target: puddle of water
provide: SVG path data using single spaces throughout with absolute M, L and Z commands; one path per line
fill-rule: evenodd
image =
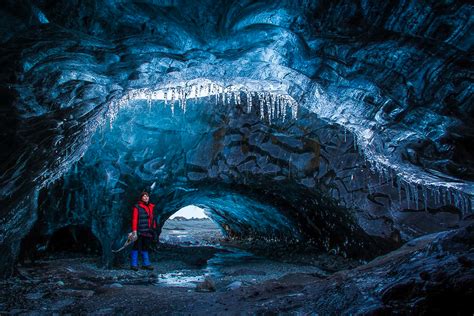
M 205 275 L 192 275 L 194 271 L 186 270 L 182 270 L 178 272 L 177 271 L 169 273 L 161 274 L 158 276 L 156 285 L 159 286 L 164 286 L 162 285 L 169 286 L 188 287 L 195 288 L 196 284 L 202 282 L 204 279 Z
M 168 273 L 160 274 L 157 279 L 156 286 L 173 286 L 194 288 L 197 283 L 203 282 L 205 277 L 210 276 L 214 281 L 225 276 L 221 271 L 222 268 L 232 266 L 237 266 L 243 263 L 259 261 L 263 259 L 243 250 L 225 247 L 221 247 L 227 251 L 225 252 L 216 252 L 212 258 L 208 260 L 205 268 L 196 270 L 181 270 Z

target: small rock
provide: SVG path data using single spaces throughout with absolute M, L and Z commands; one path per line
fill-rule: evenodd
M 216 291 L 215 284 L 215 282 L 208 276 L 206 276 L 203 282 L 197 284 L 195 290 L 198 292 L 212 292 Z
M 429 280 L 430 278 L 430 274 L 428 272 L 424 271 L 423 271 L 419 273 L 420 278 L 425 281 Z
M 231 283 L 225 288 L 228 290 L 234 290 L 241 287 L 242 286 L 242 282 L 240 281 L 235 281 Z
M 74 303 L 74 299 L 70 298 L 68 298 L 54 302 L 50 305 L 47 305 L 51 308 L 50 309 L 55 311 L 57 310 L 60 310 Z
M 115 282 L 117 283 L 113 283 L 108 286 L 111 288 L 123 288 L 123 285 L 121 283 Z
M 113 315 L 114 309 L 112 308 L 103 308 L 101 309 L 97 310 L 91 315 Z
M 90 297 L 96 293 L 92 290 L 78 290 L 70 289 L 66 289 L 64 290 L 60 290 L 59 293 L 67 296 L 80 297 L 86 297 L 84 298 Z
M 61 287 L 65 285 L 65 283 L 64 282 L 60 280 L 61 281 L 57 281 L 56 284 L 56 285 Z
M 34 293 L 29 293 L 25 295 L 25 298 L 31 300 L 37 300 L 42 298 L 45 294 L 41 292 L 36 292 Z

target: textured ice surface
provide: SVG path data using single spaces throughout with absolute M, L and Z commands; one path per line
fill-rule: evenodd
M 404 239 L 451 226 L 472 213 L 473 182 L 472 153 L 472 91 L 470 61 L 472 46 L 472 6 L 461 1 L 420 3 L 413 1 L 278 1 L 242 2 L 184 1 L 143 1 L 131 3 L 104 0 L 88 2 L 76 1 L 4 1 L 1 13 L 0 53 L 2 106 L 1 118 L 1 206 L 0 237 L 3 266 L 8 266 L 17 255 L 20 239 L 29 231 L 44 204 L 55 214 L 69 214 L 67 218 L 49 216 L 46 231 L 64 222 L 85 221 L 99 237 L 105 250 L 126 227 L 122 222 L 110 225 L 100 219 L 111 209 L 120 214 L 139 185 L 131 182 L 151 183 L 166 178 L 176 189 L 196 197 L 190 183 L 201 185 L 210 181 L 230 187 L 209 190 L 199 197 L 208 204 L 223 204 L 235 195 L 244 204 L 277 208 L 274 226 L 265 216 L 262 232 L 291 230 L 299 225 L 298 232 L 311 232 L 338 225 L 347 228 L 353 225 L 341 217 L 333 222 L 323 212 L 338 204 L 365 233 L 390 240 Z M 191 132 L 206 131 L 208 136 L 196 143 L 191 154 L 181 154 L 181 160 L 121 146 L 114 142 L 100 139 L 100 135 L 111 135 L 106 131 L 129 123 L 117 123 L 120 114 L 141 98 L 151 111 L 168 108 L 168 120 L 184 112 L 188 120 L 190 102 L 214 107 L 212 111 L 226 123 L 213 131 L 207 120 L 188 128 Z M 134 137 L 159 138 L 166 125 L 156 125 L 144 129 L 142 135 L 122 134 L 120 142 L 136 145 Z M 249 195 L 257 183 L 286 202 L 268 206 L 268 200 Z M 226 217 L 239 228 L 262 218 L 256 210 L 250 217 Z M 332 229 L 333 236 L 320 242 L 342 245 L 345 229 Z M 159 196 L 176 207 L 187 199 L 171 194 Z M 103 210 L 97 207 L 102 196 L 114 196 Z M 283 227 L 281 218 L 296 217 L 296 224 Z M 83 193 L 83 199 L 69 194 L 68 190 Z M 80 208 L 63 208 L 74 200 Z M 309 207 L 295 201 L 310 199 Z M 195 138 L 184 145 L 174 147 L 183 151 Z M 307 219 L 315 215 L 324 225 Z M 225 216 L 236 215 L 228 208 Z

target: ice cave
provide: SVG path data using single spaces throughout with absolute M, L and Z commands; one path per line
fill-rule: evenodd
M 3 0 L 0 5 L 0 158 L 0 314 L 183 315 L 287 314 L 296 315 L 474 314 L 474 164 L 474 110 L 473 83 L 474 4 L 459 0 L 199 0 Z M 179 210 L 191 204 L 203 210 L 207 218 L 174 220 L 173 231 L 190 227 L 206 234 L 207 241 L 174 246 L 163 242 L 164 224 Z

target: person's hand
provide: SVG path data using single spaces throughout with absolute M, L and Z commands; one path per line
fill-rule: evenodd
M 129 237 L 132 241 L 136 241 L 138 238 L 137 233 L 138 232 L 134 231 L 130 233 L 129 232 Z

